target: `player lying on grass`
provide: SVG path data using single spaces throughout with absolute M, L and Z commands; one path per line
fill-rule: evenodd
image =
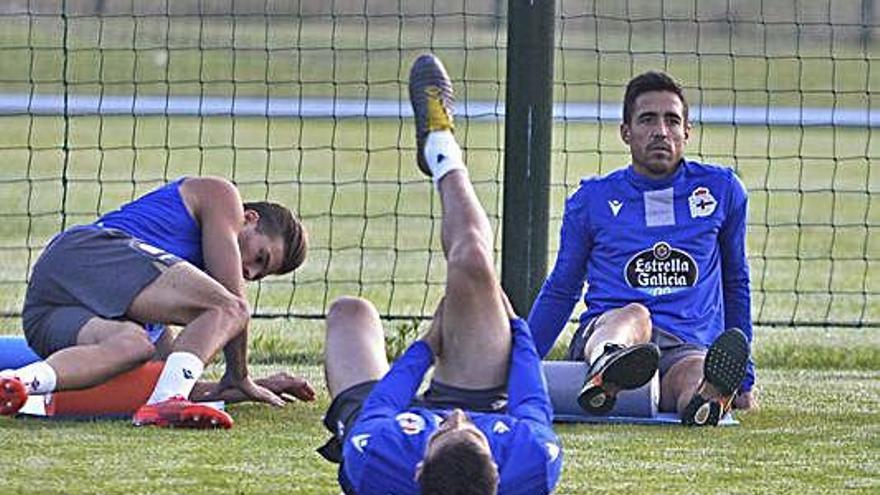
M 220 391 L 233 388 L 248 398 L 278 406 L 285 404 L 276 394 L 254 382 L 247 371 L 247 330 L 251 312 L 244 293 L 244 280 L 255 281 L 268 275 L 289 273 L 303 263 L 306 251 L 306 232 L 288 208 L 270 202 L 242 203 L 238 190 L 227 180 L 211 177 L 178 179 L 101 217 L 93 224 L 74 227 L 54 237 L 35 265 L 28 286 L 23 313 L 24 330 L 29 346 L 45 360 L 18 369 L 0 371 L 0 414 L 13 414 L 20 405 L 23 393 L 43 394 L 58 390 L 73 390 L 94 386 L 158 356 L 166 357 L 164 369 L 148 401 L 132 418 L 135 425 L 207 427 L 231 427 L 230 415 L 185 400 L 208 362 L 222 348 L 226 358 L 226 371 L 218 386 Z M 174 340 L 163 324 L 184 326 Z
M 589 413 L 604 414 L 611 409 L 618 391 L 644 385 L 660 367 L 660 410 L 678 412 L 685 424 L 715 424 L 731 405 L 747 410 L 756 407 L 753 366 L 748 357 L 751 334 L 749 273 L 746 255 L 747 193 L 731 169 L 685 160 L 682 155 L 689 136 L 688 107 L 681 87 L 665 74 L 650 71 L 631 80 L 626 91 L 620 136 L 630 149 L 632 165 L 603 176 L 583 180 L 579 189 L 566 201 L 557 262 L 531 310 L 529 320 L 539 352 L 546 355 L 566 323 L 587 282 L 584 299 L 587 309 L 580 317 L 581 324 L 569 346 L 569 359 L 585 361 L 592 366 L 578 401 Z
M 427 335 L 413 343 L 389 370 L 380 318 L 372 304 L 360 298 L 341 298 L 332 304 L 327 320 L 325 368 L 328 388 L 333 400 L 323 422 L 335 437 L 319 450 L 328 459 L 341 463 L 338 482 L 347 494 L 545 494 L 551 492 L 558 479 L 562 462 L 561 446 L 552 429 L 552 411 L 531 334 L 525 322 L 514 315 L 495 275 L 490 225 L 471 184 L 452 132 L 452 86 L 438 59 L 426 54 L 416 60 L 410 74 L 410 94 L 416 118 L 419 168 L 433 178 L 443 205 L 442 243 L 447 262 L 446 290 Z M 415 395 L 432 362 L 434 369 L 432 385 L 420 398 Z

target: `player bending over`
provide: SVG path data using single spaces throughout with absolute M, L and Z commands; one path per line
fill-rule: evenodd
M 650 71 L 631 80 L 627 86 L 620 135 L 631 151 L 632 165 L 605 175 L 583 180 L 579 189 L 566 201 L 557 262 L 531 310 L 529 320 L 539 352 L 546 355 L 566 323 L 587 282 L 584 300 L 588 309 L 580 316 L 581 324 L 569 347 L 569 359 L 586 361 L 592 367 L 578 400 L 582 408 L 593 414 L 606 414 L 612 407 L 618 391 L 644 385 L 660 367 L 660 410 L 678 412 L 686 425 L 714 425 L 732 405 L 745 409 L 756 407 L 753 366 L 748 357 L 751 334 L 749 273 L 746 255 L 747 193 L 731 169 L 685 160 L 682 155 L 689 136 L 688 106 L 680 86 L 666 74 Z
M 338 481 L 347 494 L 521 494 L 536 495 L 550 493 L 558 480 L 562 461 L 561 446 L 551 427 L 552 412 L 533 341 L 526 323 L 515 316 L 496 278 L 492 253 L 492 237 L 489 222 L 476 196 L 463 163 L 461 151 L 452 134 L 452 85 L 440 61 L 429 54 L 416 59 L 410 74 L 410 95 L 416 119 L 419 169 L 433 177 L 443 205 L 442 242 L 447 262 L 446 290 L 428 333 L 411 345 L 390 370 L 385 355 L 383 331 L 377 311 L 366 299 L 342 298 L 333 303 L 327 321 L 325 372 L 332 401 L 324 421 L 335 437 L 319 450 L 327 458 L 341 463 Z M 422 397 L 415 395 L 430 365 L 435 364 L 432 384 Z
M 306 251 L 306 232 L 288 208 L 270 202 L 242 203 L 238 190 L 227 180 L 211 177 L 180 178 L 101 217 L 93 224 L 74 227 L 54 237 L 33 268 L 23 311 L 24 330 L 29 345 L 45 360 L 18 369 L 0 371 L 0 414 L 13 415 L 23 403 L 26 395 L 85 388 L 98 384 L 154 358 L 167 356 L 166 363 L 148 402 L 132 417 L 135 425 L 206 427 L 231 427 L 230 415 L 186 400 L 207 363 L 222 348 L 226 358 L 226 370 L 216 394 L 232 388 L 243 397 L 280 406 L 285 402 L 271 391 L 255 383 L 248 372 L 246 350 L 250 308 L 245 298 L 244 281 L 256 281 L 268 275 L 289 273 L 303 263 Z M 184 326 L 174 340 L 163 324 Z

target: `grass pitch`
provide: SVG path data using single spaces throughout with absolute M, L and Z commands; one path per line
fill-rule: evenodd
M 250 292 L 258 313 L 320 316 L 338 294 L 358 294 L 372 299 L 384 315 L 429 315 L 439 296 L 445 274 L 439 243 L 439 205 L 428 181 L 415 171 L 410 121 L 123 117 L 43 117 L 20 115 L 0 118 L 0 285 L 0 312 L 19 312 L 27 275 L 40 249 L 63 223 L 86 222 L 165 181 L 184 174 L 219 174 L 235 180 L 247 199 L 273 198 L 299 211 L 313 235 L 308 264 L 294 277 L 265 282 Z M 62 39 L 61 17 L 12 15 L 0 18 L 0 90 L 7 92 L 378 98 L 402 98 L 409 61 L 417 54 L 432 49 L 445 59 L 463 99 L 503 100 L 506 36 L 476 17 L 419 15 L 366 20 L 360 17 L 190 18 L 136 16 L 71 16 Z M 630 426 L 560 426 L 567 461 L 557 493 L 879 493 L 880 485 L 880 333 L 870 329 L 757 329 L 755 349 L 763 409 L 740 417 L 741 427 L 714 429 Z M 711 126 L 696 129 L 688 156 L 735 167 L 751 192 L 749 253 L 752 265 L 753 315 L 761 321 L 880 322 L 878 254 L 880 250 L 880 174 L 872 173 L 879 149 L 872 129 Z M 318 401 L 275 410 L 259 405 L 231 406 L 237 425 L 232 431 L 204 432 L 135 429 L 124 422 L 0 421 L 0 493 L 148 493 L 153 494 L 244 493 L 337 494 L 334 469 L 313 451 L 326 437 L 319 420 L 329 400 L 322 391 Z M 620 102 L 625 81 L 636 72 L 664 67 L 682 80 L 693 103 L 873 109 L 880 80 L 874 48 L 805 35 L 810 23 L 736 22 L 735 33 L 696 24 L 628 23 L 615 9 L 630 8 L 627 2 L 567 3 L 562 7 L 567 19 L 557 29 L 556 100 Z M 562 122 L 554 129 L 550 240 L 554 250 L 563 202 L 580 177 L 610 171 L 628 160 L 614 124 Z M 306 376 L 322 389 L 320 323 L 310 320 L 255 322 L 251 345 L 255 374 L 283 368 Z M 500 121 L 460 122 L 458 130 L 477 190 L 491 220 L 499 247 L 504 127 Z M 388 324 L 390 354 L 397 354 L 412 335 L 410 322 Z M 690 12 L 696 2 L 677 0 L 660 3 L 671 12 Z M 18 319 L 5 319 L 0 333 L 20 333 Z M 786 19 L 786 4 L 773 5 L 773 19 Z M 798 2 L 801 9 L 823 9 L 822 3 Z
M 590 493 L 877 493 L 880 486 L 880 339 L 875 332 L 843 330 L 830 334 L 807 329 L 797 333 L 771 330 L 759 333 L 756 345 L 762 410 L 738 416 L 740 427 L 696 429 L 664 426 L 562 425 L 556 428 L 564 444 L 565 465 L 557 493 L 563 495 Z M 315 403 L 294 403 L 281 410 L 254 404 L 230 405 L 237 426 L 228 431 L 194 431 L 135 428 L 124 421 L 85 422 L 0 419 L 0 461 L 4 467 L 3 493 L 80 494 L 181 494 L 219 493 L 338 494 L 334 468 L 313 450 L 328 437 L 319 420 L 330 401 L 323 389 Z M 257 375 L 283 369 L 307 376 L 319 389 L 324 385 L 320 365 L 290 356 L 319 357 L 320 325 L 291 330 L 286 324 L 274 323 L 257 331 L 279 336 L 271 350 L 256 342 L 255 361 L 270 362 L 274 355 L 286 356 L 287 363 L 261 364 L 253 368 Z M 788 359 L 782 356 L 796 354 L 804 347 L 809 350 L 804 358 Z M 838 358 L 821 360 L 823 350 Z M 847 353 L 835 352 L 834 348 L 849 348 Z

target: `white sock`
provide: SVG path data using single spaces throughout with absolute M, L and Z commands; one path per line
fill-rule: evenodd
M 198 356 L 188 352 L 172 352 L 167 358 L 163 369 L 147 404 L 152 404 L 166 400 L 174 396 L 180 396 L 187 398 L 204 370 L 204 364 Z
M 460 170 L 467 171 L 462 156 L 462 152 L 451 131 L 446 130 L 444 131 L 437 131 L 429 133 L 425 145 L 424 152 L 427 163 L 432 173 L 432 178 L 436 187 L 440 180 L 448 173 L 454 170 Z
M 29 395 L 41 395 L 53 392 L 56 386 L 57 376 L 54 369 L 44 361 L 38 361 L 15 370 L 8 369 L 0 372 L 0 376 L 9 376 L 16 377 L 26 386 Z

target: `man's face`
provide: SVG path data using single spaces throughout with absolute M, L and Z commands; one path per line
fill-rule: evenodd
M 668 91 L 651 91 L 641 94 L 636 98 L 630 118 L 630 122 L 621 124 L 620 130 L 623 141 L 629 145 L 633 164 L 636 172 L 651 178 L 661 178 L 672 174 L 676 169 L 682 157 L 689 136 L 690 126 L 684 117 L 683 103 L 676 94 Z
M 439 450 L 442 446 L 452 442 L 461 441 L 472 442 L 476 444 L 489 455 L 491 455 L 489 444 L 485 436 L 465 414 L 461 409 L 454 409 L 440 425 L 437 430 L 433 433 L 428 441 L 425 457 L 427 460 L 435 452 Z
M 256 212 L 249 210 L 245 212 L 245 225 L 239 234 L 238 239 L 241 256 L 243 279 L 250 281 L 256 281 L 279 271 L 282 265 L 284 250 L 284 241 L 279 237 L 269 236 L 260 232 L 257 227 L 259 216 Z

